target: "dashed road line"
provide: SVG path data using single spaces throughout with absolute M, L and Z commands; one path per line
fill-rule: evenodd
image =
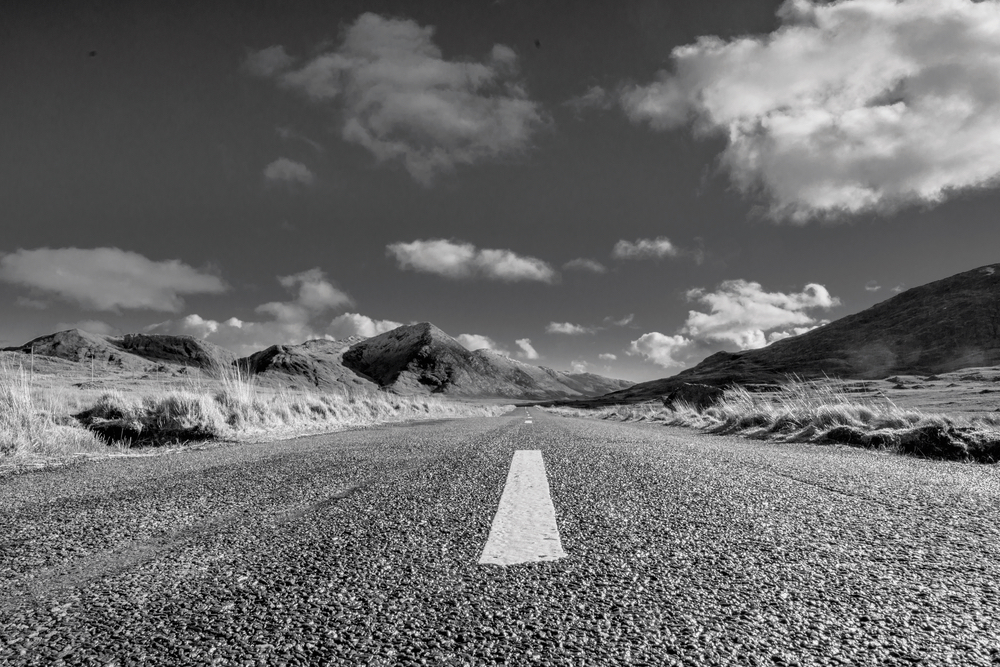
M 565 557 L 557 526 L 554 507 L 550 495 L 541 450 L 517 450 L 514 454 L 502 496 L 484 549 L 478 563 L 483 564 L 508 565 L 542 561 L 550 561 Z

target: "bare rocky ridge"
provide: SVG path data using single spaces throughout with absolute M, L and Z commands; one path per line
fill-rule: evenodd
M 568 374 L 527 364 L 487 350 L 471 352 L 433 324 L 421 323 L 404 326 L 353 345 L 343 356 L 344 365 L 382 386 L 406 393 L 439 393 L 464 397 L 485 396 L 527 398 L 548 398 L 596 395 L 631 384 L 624 381 L 604 378 L 591 374 Z
M 634 402 L 666 395 L 685 382 L 719 386 L 731 384 L 766 384 L 783 381 L 790 373 L 804 378 L 833 377 L 852 379 L 877 379 L 895 375 L 925 375 L 951 372 L 963 368 L 1000 365 L 1000 263 L 975 269 L 905 291 L 865 310 L 842 318 L 802 335 L 777 341 L 763 348 L 736 352 L 719 352 L 672 377 L 638 384 L 628 389 L 600 397 L 602 403 Z

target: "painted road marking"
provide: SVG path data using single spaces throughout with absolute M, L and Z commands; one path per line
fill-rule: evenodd
M 531 424 L 533 420 L 529 419 L 524 422 L 526 424 Z
M 519 450 L 514 453 L 507 479 L 487 542 L 478 563 L 502 565 L 554 560 L 565 557 L 557 527 L 554 507 L 550 495 L 541 450 Z

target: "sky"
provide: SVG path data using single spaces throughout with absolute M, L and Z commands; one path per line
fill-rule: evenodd
M 841 0 L 837 2 L 728 0 L 482 1 L 115 2 L 13 0 L 0 11 L 0 346 L 73 327 L 114 335 L 139 331 L 194 335 L 245 354 L 272 344 L 380 333 L 404 323 L 430 321 L 470 348 L 489 347 L 530 363 L 639 381 L 671 376 L 717 351 L 756 348 L 866 308 L 899 291 L 998 261 L 1000 190 L 1000 3 L 990 0 Z

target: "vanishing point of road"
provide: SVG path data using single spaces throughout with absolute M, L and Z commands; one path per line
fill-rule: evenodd
M 561 417 L 522 408 L 501 417 L 391 425 L 266 444 L 228 445 L 155 457 L 114 459 L 0 478 L 0 665 L 930 665 L 1000 665 L 1000 470 L 995 466 L 921 460 L 842 447 L 765 443 L 649 424 L 622 424 Z M 533 560 L 503 565 L 505 537 L 530 530 L 536 518 L 546 549 Z

